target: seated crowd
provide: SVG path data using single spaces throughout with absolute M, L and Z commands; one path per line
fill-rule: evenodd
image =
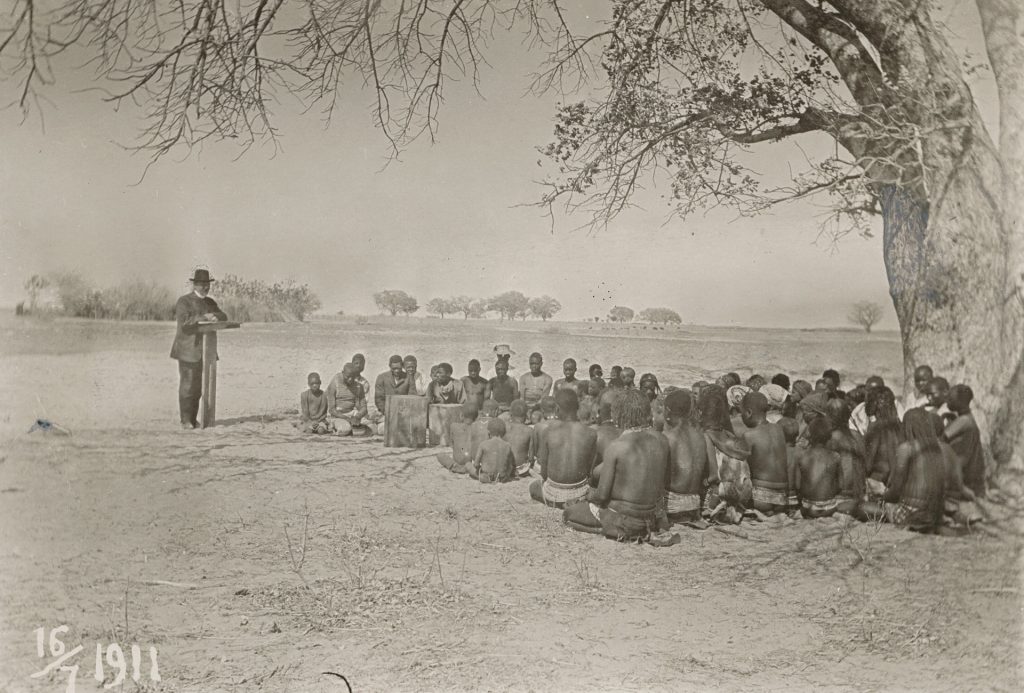
M 686 387 L 662 386 L 651 372 L 637 379 L 633 368 L 613 366 L 606 381 L 600 365 L 590 366 L 587 380 L 577 379 L 577 361 L 566 358 L 558 381 L 544 372 L 541 353 L 530 354 L 528 371 L 517 379 L 509 375 L 510 348 L 498 345 L 493 378 L 483 379 L 477 359 L 469 361 L 466 375 L 457 380 L 448 362 L 431 367 L 429 381 L 419 373 L 415 356 L 392 356 L 373 386 L 373 409 L 368 406 L 369 383 L 362 375 L 366 358 L 357 353 L 322 391 L 320 375 L 309 374 L 309 389 L 301 395 L 301 429 L 310 433 L 369 436 L 382 431 L 384 406 L 389 395 L 419 395 L 436 404 L 461 404 L 461 420 L 450 424 L 451 449 L 440 453 L 437 460 L 450 471 L 489 483 L 532 477 L 528 493 L 536 501 L 562 510 L 564 521 L 574 529 L 622 540 L 664 540 L 675 523 L 703 529 L 709 521 L 737 523 L 746 515 L 785 514 L 817 519 L 843 513 L 859 520 L 879 519 L 918 531 L 934 532 L 943 524 L 968 524 L 977 518 L 974 501 L 986 493 L 980 432 L 970 409 L 973 393 L 964 383 L 953 386 L 925 365 L 915 369 L 915 389 L 901 402 L 879 375 L 847 391 L 840 389 L 840 374 L 829 368 L 815 384 L 779 373 L 769 380 L 756 374 L 743 383 L 736 372 Z

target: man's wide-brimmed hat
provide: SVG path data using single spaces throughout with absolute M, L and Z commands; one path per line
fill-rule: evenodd
M 515 353 L 508 344 L 500 344 L 495 346 L 493 350 L 496 356 L 506 356 L 515 355 Z
M 209 270 L 205 269 L 196 269 L 190 279 L 191 282 L 195 283 L 208 282 L 212 282 L 216 281 L 210 275 Z

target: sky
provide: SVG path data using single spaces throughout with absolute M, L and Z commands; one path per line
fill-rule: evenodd
M 882 261 L 880 230 L 869 240 L 852 234 L 837 244 L 818 237 L 820 205 L 791 204 L 755 218 L 737 218 L 729 211 L 672 220 L 663 190 L 647 190 L 637 201 L 642 204 L 597 233 L 572 230 L 587 220 L 583 216 L 560 219 L 554 231 L 540 209 L 528 205 L 541 197 L 537 147 L 550 141 L 557 97 L 526 94 L 538 58 L 513 35 L 498 35 L 492 45 L 478 95 L 466 82 L 448 86 L 436 144 L 420 141 L 385 168 L 386 142 L 372 123 L 367 93 L 351 87 L 328 129 L 316 116 L 284 103 L 275 112 L 280 147 L 257 147 L 242 156 L 229 141 L 165 157 L 144 173 L 148 159 L 123 149 L 141 122 L 131 109 L 114 110 L 86 88 L 92 85 L 90 73 L 62 72 L 41 111 L 24 120 L 16 107 L 0 111 L 0 305 L 11 306 L 25 298 L 23 283 L 31 275 L 73 268 L 102 288 L 129 278 L 147 278 L 183 293 L 194 266 L 207 266 L 213 274 L 308 284 L 322 300 L 324 313 L 376 313 L 371 294 L 382 289 L 404 289 L 425 305 L 430 298 L 455 295 L 490 296 L 509 290 L 556 297 L 563 306 L 559 319 L 604 317 L 612 306 L 671 307 L 689 324 L 792 327 L 843 327 L 851 303 L 871 300 L 885 307 L 880 329 L 897 328 Z M 756 154 L 769 176 L 781 174 L 789 159 L 800 154 L 792 144 L 762 146 Z M 16 84 L 0 81 L 0 106 L 17 99 Z

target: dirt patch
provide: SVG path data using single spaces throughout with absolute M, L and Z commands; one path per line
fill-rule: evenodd
M 485 486 L 445 472 L 429 450 L 388 450 L 377 441 L 314 440 L 300 437 L 286 421 L 272 417 L 189 433 L 173 429 L 89 431 L 67 438 L 24 435 L 8 444 L 0 473 L 1 509 L 4 611 L 0 628 L 0 689 L 14 691 L 63 690 L 60 672 L 41 681 L 29 677 L 46 663 L 35 655 L 34 628 L 68 624 L 67 642 L 85 644 L 84 670 L 96 641 L 157 646 L 162 682 L 139 687 L 150 691 L 344 691 L 339 672 L 358 690 L 706 690 L 795 689 L 812 690 L 1018 690 L 1020 686 L 1020 538 L 1015 522 L 960 538 L 922 537 L 883 526 L 780 519 L 741 526 L 741 533 L 687 530 L 680 545 L 667 548 L 621 544 L 565 530 L 558 513 L 530 501 L 525 483 Z M 79 678 L 79 691 L 99 687 L 89 673 Z

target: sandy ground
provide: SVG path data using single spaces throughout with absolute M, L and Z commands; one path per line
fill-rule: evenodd
M 716 531 L 684 530 L 682 544 L 666 548 L 622 544 L 565 530 L 557 512 L 530 502 L 525 482 L 486 487 L 443 470 L 430 450 L 386 450 L 378 440 L 311 439 L 298 435 L 286 417 L 298 388 L 285 372 L 304 370 L 313 341 L 292 351 L 240 337 L 220 380 L 223 391 L 245 393 L 241 402 L 229 398 L 219 427 L 184 433 L 173 425 L 174 364 L 166 358 L 168 326 L 124 327 L 121 341 L 99 336 L 82 344 L 79 325 L 59 324 L 4 333 L 0 467 L 0 691 L 65 691 L 67 672 L 30 678 L 54 659 L 37 656 L 35 629 L 68 625 L 67 648 L 81 643 L 77 691 L 103 690 L 93 677 L 96 642 L 157 648 L 161 682 L 148 681 L 149 662 L 142 662 L 140 683 L 125 682 L 124 691 L 347 691 L 339 673 L 357 690 L 1021 690 L 1022 682 L 1021 522 L 1013 507 L 992 506 L 999 522 L 960 538 L 927 537 L 880 526 L 780 519 Z M 24 419 L 34 403 L 75 430 L 71 437 L 25 433 Z M 262 380 L 236 374 L 242 364 L 268 373 Z M 128 374 L 127 384 L 106 385 L 107 370 Z M 116 667 L 103 664 L 108 685 Z

